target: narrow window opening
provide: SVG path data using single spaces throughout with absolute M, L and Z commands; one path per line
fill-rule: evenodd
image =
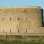
M 11 16 L 10 18 L 10 22 L 12 20 Z
M 19 33 L 19 28 L 18 31 Z
M 20 19 L 18 16 L 17 20 L 19 21 Z
M 11 33 L 11 29 L 10 27 L 10 31 Z
M 27 33 L 27 29 L 26 27 L 26 31 Z

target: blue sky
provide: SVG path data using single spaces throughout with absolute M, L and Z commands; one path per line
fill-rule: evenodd
M 26 7 L 31 6 L 42 6 L 40 7 L 44 8 L 44 0 L 0 0 L 0 8 L 9 8 L 7 7 L 11 8 L 14 7 L 12 8 L 17 7 L 25 7 L 28 6 Z

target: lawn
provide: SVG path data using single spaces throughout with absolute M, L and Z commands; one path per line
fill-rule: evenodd
M 18 39 L 14 40 L 0 40 L 0 44 L 44 44 L 44 41 L 40 39 L 38 40 L 31 40 L 27 39 L 29 40 L 23 39 L 25 40 L 21 39 L 16 40 Z
M 2 36 L 4 37 L 1 36 L 0 40 L 0 44 L 44 44 L 44 35 L 43 37 L 35 36 L 37 37 L 31 36 L 22 36 L 24 37 L 20 36 L 6 36 L 8 37 Z

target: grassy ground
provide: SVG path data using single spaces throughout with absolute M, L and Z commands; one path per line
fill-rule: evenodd
M 23 40 L 20 39 L 18 40 L 0 40 L 0 44 L 44 44 L 44 41 L 40 39 L 38 40 L 27 40 L 23 39 L 25 40 L 21 39 Z
M 28 36 L 27 38 L 27 36 L 21 37 L 23 36 L 15 36 L 17 37 L 13 36 L 7 36 L 9 37 L 2 36 L 4 37 L 1 36 L 0 40 L 0 44 L 44 44 L 44 35 L 43 37 L 35 36 L 37 37 L 32 36 Z

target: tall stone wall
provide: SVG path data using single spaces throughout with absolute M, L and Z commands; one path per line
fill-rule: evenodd
M 37 30 L 35 29 L 39 27 L 43 24 L 41 23 L 42 21 L 41 16 L 41 12 L 39 8 L 9 8 L 7 9 L 0 9 L 0 32 L 5 32 L 9 33 L 7 32 L 20 33 L 29 33 L 33 31 L 34 29 Z

